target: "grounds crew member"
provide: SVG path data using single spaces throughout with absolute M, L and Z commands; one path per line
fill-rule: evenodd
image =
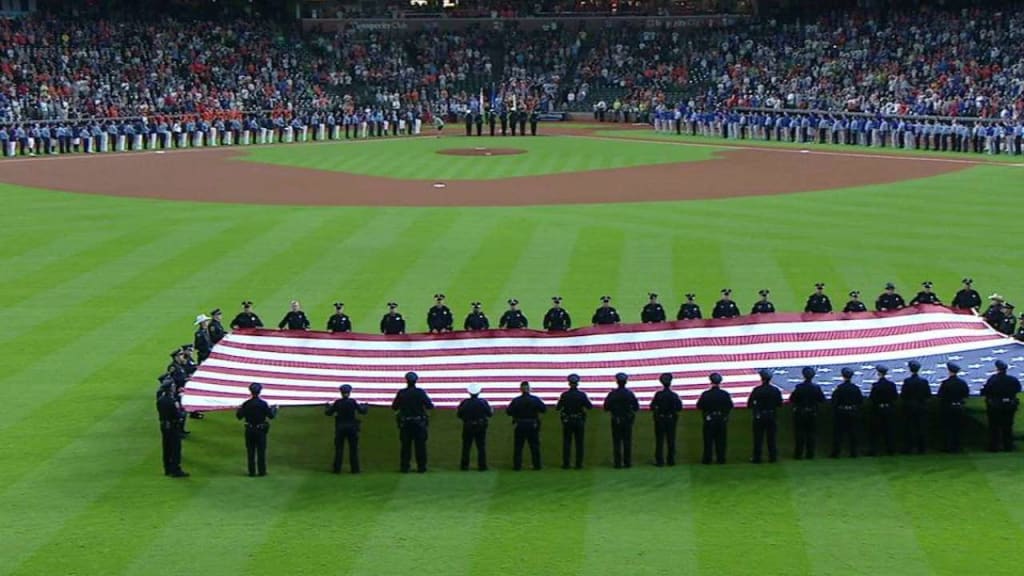
M 932 394 L 931 388 L 927 380 L 919 376 L 921 365 L 916 361 L 910 361 L 907 366 L 912 375 L 903 381 L 900 393 L 906 430 L 906 441 L 904 449 L 905 453 L 911 453 L 915 451 L 920 454 L 925 453 L 927 445 L 926 436 L 928 411 L 927 406 L 928 401 Z M 956 372 L 960 368 L 953 363 L 946 366 L 956 366 Z
M 530 393 L 530 384 L 524 380 L 520 385 L 521 395 L 513 399 L 507 407 L 506 412 L 513 420 L 514 430 L 513 469 L 517 471 L 521 470 L 524 444 L 528 444 L 530 449 L 533 470 L 541 470 L 541 457 L 539 436 L 540 424 L 540 415 L 546 412 L 547 407 L 540 398 Z
M 328 331 L 335 333 L 352 332 L 352 326 L 350 318 L 343 312 L 344 306 L 344 302 L 336 302 L 333 304 L 335 312 L 329 319 L 326 327 Z
M 771 292 L 767 289 L 762 289 L 758 291 L 758 293 L 761 299 L 754 304 L 751 311 L 751 314 L 767 314 L 776 312 L 774 304 L 767 299 Z
M 942 304 L 937 295 L 932 290 L 934 284 L 930 281 L 926 281 L 921 284 L 923 289 L 916 294 L 914 298 L 910 301 L 910 305 L 927 304 L 936 305 L 940 305 Z
M 778 458 L 777 441 L 777 410 L 783 403 L 781 391 L 770 382 L 773 376 L 772 371 L 763 369 L 758 372 L 762 383 L 753 389 L 748 399 L 748 406 L 751 410 L 752 416 L 753 448 L 752 463 L 758 464 L 762 463 L 762 445 L 767 444 L 768 458 L 769 462 L 776 462 Z
M 269 420 L 275 418 L 277 413 L 277 407 L 272 407 L 260 397 L 262 385 L 258 383 L 252 383 L 249 387 L 251 397 L 242 404 L 236 411 L 236 419 L 245 421 L 245 441 L 246 445 L 248 474 L 250 477 L 257 476 L 266 476 L 267 472 L 266 458 L 267 438 L 270 427 Z
M 171 477 L 187 477 L 190 475 L 181 469 L 181 444 L 180 423 L 184 417 L 175 395 L 173 379 L 165 375 L 161 380 L 156 404 L 160 425 L 162 440 L 162 451 L 164 474 Z
M 814 459 L 816 446 L 817 418 L 820 405 L 824 403 L 826 399 L 820 386 L 813 382 L 815 371 L 812 367 L 804 367 L 802 371 L 803 381 L 796 385 L 789 399 L 793 409 L 795 450 L 794 458 L 798 460 L 805 458 Z
M 400 470 L 404 473 L 409 473 L 413 449 L 415 446 L 415 454 L 418 473 L 424 473 L 427 469 L 428 410 L 432 410 L 434 406 L 431 400 L 425 391 L 416 387 L 418 376 L 415 372 L 409 372 L 405 374 L 406 387 L 397 393 L 392 403 L 392 408 L 395 412 L 400 435 L 401 450 L 400 455 Z
M 469 469 L 471 447 L 475 444 L 477 452 L 477 467 L 480 472 L 488 470 L 486 446 L 486 437 L 489 420 L 493 415 L 493 409 L 485 399 L 479 398 L 483 387 L 478 384 L 470 384 L 467 388 L 469 397 L 461 401 L 457 409 L 456 415 L 463 422 L 460 468 L 464 471 Z
M 880 434 L 884 443 L 886 454 L 894 455 L 894 433 L 896 404 L 899 397 L 899 392 L 895 383 L 886 377 L 888 370 L 886 366 L 880 365 L 875 368 L 879 378 L 872 386 L 868 396 L 872 407 L 872 418 L 869 441 L 870 455 L 874 456 L 879 453 L 879 436 Z
M 197 328 L 194 337 L 194 346 L 197 351 L 199 364 L 204 362 L 209 356 L 212 350 L 212 342 L 208 328 L 210 319 L 205 314 L 201 314 L 196 317 L 194 324 Z
M 382 318 L 380 322 L 380 330 L 382 334 L 389 335 L 396 335 L 405 334 L 405 321 L 401 314 L 397 312 L 398 303 L 394 302 L 388 302 L 387 306 L 389 310 Z
M 977 291 L 973 289 L 973 279 L 966 277 L 962 281 L 963 287 L 957 292 L 952 301 L 951 307 L 955 309 L 968 310 L 979 310 L 982 304 L 980 295 Z
M 453 328 L 453 316 L 451 310 L 444 304 L 445 298 L 444 294 L 434 294 L 435 304 L 428 310 L 427 319 L 428 331 L 431 333 L 451 332 Z
M 613 460 L 615 468 L 630 468 L 632 463 L 632 433 L 635 415 L 639 410 L 639 403 L 634 393 L 626 387 L 628 378 L 627 374 L 619 372 L 615 376 L 617 387 L 607 394 L 602 408 L 611 414 L 611 418 L 613 449 Z
M 227 335 L 222 322 L 222 312 L 220 308 L 215 308 L 210 313 L 211 318 L 208 327 L 208 331 L 212 346 L 214 346 Z
M 712 387 L 702 393 L 697 404 L 697 409 L 702 411 L 703 427 L 703 447 L 702 464 L 711 464 L 713 451 L 715 460 L 719 464 L 724 464 L 726 459 L 727 421 L 733 405 L 730 394 L 720 388 L 722 377 L 718 372 L 708 375 Z
M 553 306 L 547 311 L 543 320 L 543 325 L 544 329 L 551 332 L 558 331 L 568 331 L 571 327 L 571 318 L 568 312 L 561 307 L 562 298 L 559 296 L 555 296 L 552 299 Z
M 575 469 L 581 469 L 584 461 L 584 436 L 587 413 L 593 406 L 586 393 L 578 389 L 580 378 L 577 374 L 570 374 L 567 378 L 569 389 L 561 394 L 556 405 L 555 410 L 559 412 L 562 425 L 562 468 L 567 470 L 570 466 L 571 451 L 575 448 Z
M 854 290 L 849 293 L 850 300 L 846 304 L 843 311 L 845 313 L 867 312 L 867 307 L 860 299 L 861 292 L 857 290 Z
M 666 314 L 664 308 L 658 301 L 658 295 L 655 293 L 649 293 L 649 301 L 642 310 L 641 317 L 641 321 L 644 323 L 653 323 L 664 322 L 666 319 Z
M 262 328 L 263 324 L 259 316 L 252 311 L 253 303 L 250 299 L 242 302 L 243 309 L 232 321 L 230 325 L 231 329 L 241 329 Z
M 517 299 L 512 298 L 508 300 L 509 310 L 505 311 L 500 319 L 499 324 L 499 328 L 520 329 L 524 329 L 528 327 L 528 320 L 518 307 L 519 303 Z
M 352 386 L 345 384 L 339 387 L 341 398 L 327 404 L 325 415 L 330 416 L 335 416 L 335 431 L 334 442 L 335 448 L 332 472 L 336 474 L 341 473 L 345 444 L 349 445 L 349 464 L 351 473 L 360 473 L 359 445 L 360 421 L 356 415 L 368 413 L 368 406 L 357 402 L 351 398 Z
M 297 330 L 308 330 L 310 327 L 310 323 L 304 312 L 301 309 L 300 301 L 294 300 L 290 304 L 290 309 L 278 324 L 278 329 Z
M 896 292 L 895 285 L 890 282 L 885 284 L 885 290 L 877 299 L 875 305 L 876 311 L 882 312 L 900 310 L 906 306 L 905 302 L 902 296 Z
M 809 296 L 804 311 L 807 313 L 828 313 L 832 311 L 832 305 L 830 299 L 823 291 L 825 287 L 825 283 L 819 282 L 815 284 L 815 292 Z
M 731 300 L 732 289 L 721 289 L 722 298 L 716 303 L 711 316 L 716 319 L 725 318 L 731 318 L 740 316 L 740 312 L 735 302 Z
M 1018 396 L 1021 392 L 1021 385 L 1018 379 L 1008 374 L 1008 366 L 1003 360 L 995 361 L 996 373 L 989 377 L 980 394 L 985 398 L 989 428 L 989 451 L 1014 451 L 1013 430 L 1014 419 L 1019 403 Z
M 960 369 L 959 365 L 951 362 L 946 365 L 950 377 L 942 381 L 937 393 L 940 406 L 940 416 L 944 434 L 944 442 L 943 451 L 951 453 L 958 453 L 962 450 L 960 436 L 962 423 L 966 408 L 966 403 L 970 393 L 968 384 L 958 376 Z
M 465 319 L 464 324 L 464 330 L 473 331 L 486 330 L 490 328 L 489 321 L 486 315 L 481 309 L 481 302 L 472 302 L 471 305 L 472 310 Z
M 863 394 L 859 387 L 851 381 L 855 371 L 849 368 L 843 368 L 841 372 L 843 380 L 833 391 L 831 401 L 833 409 L 833 449 L 830 457 L 835 458 L 840 457 L 841 447 L 844 439 L 848 439 L 849 449 L 849 455 L 855 459 L 858 455 L 858 433 L 860 409 L 863 403 Z
M 701 319 L 702 315 L 700 307 L 695 302 L 695 294 L 691 293 L 685 294 L 686 301 L 682 303 L 677 314 L 677 320 Z
M 620 318 L 616 309 L 610 305 L 611 300 L 611 296 L 602 296 L 600 300 L 602 304 L 594 313 L 592 319 L 592 324 L 597 325 L 611 325 L 620 323 Z
M 676 462 L 676 431 L 679 415 L 683 408 L 680 397 L 670 388 L 674 376 L 670 373 L 662 373 L 658 379 L 664 388 L 656 392 L 650 403 L 650 407 L 654 421 L 655 441 L 655 465 L 659 467 L 665 465 L 674 466 Z

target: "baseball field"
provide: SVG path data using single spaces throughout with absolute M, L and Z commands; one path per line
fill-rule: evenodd
M 397 300 L 413 331 L 423 331 L 433 293 L 444 292 L 460 322 L 472 300 L 482 301 L 493 322 L 513 296 L 535 323 L 556 294 L 582 325 L 606 293 L 627 321 L 635 321 L 652 290 L 673 315 L 685 292 L 695 292 L 706 314 L 722 288 L 729 287 L 745 313 L 764 287 L 780 310 L 799 310 L 816 281 L 824 281 L 835 303 L 857 288 L 870 300 L 890 280 L 909 298 L 926 279 L 947 302 L 966 275 L 981 292 L 1022 295 L 1018 223 L 1024 212 L 1024 167 L 1012 159 L 950 154 L 924 155 L 848 148 L 753 145 L 583 126 L 533 138 L 427 138 L 0 160 L 0 299 L 3 318 L 0 427 L 0 576 L 68 574 L 757 574 L 1019 574 L 1024 556 L 1024 458 L 984 452 L 983 416 L 974 406 L 967 455 L 950 456 L 933 449 L 928 455 L 792 462 L 788 425 L 781 431 L 781 464 L 749 465 L 749 416 L 742 410 L 731 421 L 728 465 L 699 466 L 699 418 L 687 411 L 680 426 L 681 466 L 653 468 L 650 420 L 638 418 L 633 470 L 613 470 L 607 420 L 598 413 L 589 421 L 586 470 L 561 471 L 556 417 L 547 415 L 543 433 L 545 471 L 512 472 L 510 424 L 502 413 L 490 427 L 492 472 L 458 472 L 458 425 L 452 412 L 433 415 L 430 473 L 397 474 L 397 432 L 389 410 L 373 407 L 363 426 L 363 475 L 330 475 L 332 422 L 317 408 L 283 409 L 270 435 L 269 477 L 246 478 L 242 431 L 231 413 L 190 421 L 182 464 L 193 476 L 180 480 L 163 477 L 153 393 L 172 349 L 192 340 L 192 318 L 220 306 L 230 319 L 241 300 L 252 299 L 266 324 L 275 324 L 297 298 L 319 330 L 338 300 L 344 301 L 357 331 L 375 332 L 387 301 Z M 831 442 L 825 421 L 819 442 Z

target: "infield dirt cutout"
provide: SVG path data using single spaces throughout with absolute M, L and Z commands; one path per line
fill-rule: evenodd
M 294 205 L 409 206 L 507 206 L 689 200 L 779 194 L 890 183 L 956 172 L 984 162 L 905 156 L 881 156 L 819 152 L 804 155 L 795 149 L 708 145 L 719 150 L 711 160 L 490 180 L 407 180 L 239 161 L 246 151 L 239 148 L 217 148 L 168 151 L 163 154 L 147 152 L 31 159 L 0 160 L 0 182 L 53 190 L 130 197 L 151 197 L 174 200 Z M 570 136 L 588 136 L 592 130 L 561 127 L 547 131 Z M 678 143 L 638 139 L 627 140 L 638 145 L 702 145 L 694 142 Z M 466 150 L 474 154 L 518 149 L 476 147 L 447 150 Z M 502 138 L 502 143 L 514 144 L 514 138 Z

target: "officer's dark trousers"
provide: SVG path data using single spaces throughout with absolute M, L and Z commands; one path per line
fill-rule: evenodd
M 717 463 L 724 464 L 726 459 L 726 421 L 721 418 L 715 418 L 709 419 L 705 418 L 703 424 L 703 449 L 702 464 L 710 464 L 712 461 L 712 453 L 714 453 L 714 458 Z
M 632 418 L 618 418 L 612 417 L 613 464 L 615 468 L 631 467 L 632 445 L 632 434 L 633 422 Z
M 464 470 L 469 469 L 471 448 L 475 444 L 477 452 L 477 466 L 479 470 L 487 470 L 486 441 L 487 426 L 464 424 L 462 432 L 462 445 L 460 467 Z
M 961 448 L 961 442 L 960 437 L 962 425 L 963 411 L 962 407 L 947 406 L 941 409 L 941 419 L 944 435 L 944 450 L 953 453 L 960 452 Z
M 521 470 L 524 444 L 529 444 L 533 469 L 538 470 L 541 468 L 541 460 L 539 436 L 539 423 L 536 421 L 526 421 L 516 423 L 514 434 L 514 442 L 513 465 L 514 470 Z
M 848 438 L 849 452 L 850 457 L 858 457 L 858 420 L 856 414 L 851 411 L 837 410 L 834 412 L 833 431 L 833 444 L 832 457 L 839 457 L 843 440 Z
M 258 474 L 262 476 L 266 474 L 266 459 L 267 431 L 247 427 L 245 431 L 245 439 L 247 454 L 248 475 L 252 476 Z
M 336 428 L 334 443 L 335 443 L 335 454 L 332 468 L 334 472 L 340 472 L 344 458 L 345 444 L 347 443 L 349 447 L 349 463 L 351 472 L 356 473 L 360 472 L 359 453 L 359 427 L 351 426 Z
M 909 453 L 915 451 L 922 454 L 925 453 L 927 444 L 926 435 L 926 428 L 927 410 L 923 407 L 907 409 L 904 414 L 906 425 L 906 437 L 905 452 Z
M 752 460 L 755 462 L 762 462 L 763 446 L 766 440 L 769 459 L 769 461 L 773 462 L 777 461 L 778 456 L 777 451 L 777 426 L 775 414 L 755 414 L 753 421 L 753 442 L 754 440 Z
M 655 448 L 655 461 L 656 465 L 661 466 L 666 463 L 670 466 L 675 466 L 676 446 L 676 430 L 678 419 L 677 417 L 660 417 L 656 416 L 654 419 L 654 425 L 656 445 Z
M 581 421 L 563 423 L 562 430 L 562 467 L 567 469 L 570 465 L 570 458 L 573 447 L 575 450 L 575 468 L 582 468 L 584 455 L 584 439 L 585 423 Z
M 410 464 L 414 447 L 417 467 L 417 472 L 425 472 L 427 468 L 427 452 L 426 448 L 427 436 L 427 429 L 424 424 L 416 422 L 405 423 L 401 426 L 400 433 L 401 452 L 400 453 L 400 468 L 402 472 L 408 472 L 410 469 Z
M 999 407 L 994 407 L 987 410 L 989 429 L 989 451 L 1012 451 L 1014 448 L 1013 437 L 1013 423 L 1015 411 L 1007 408 Z
M 472 123 L 468 121 L 465 124 L 465 128 L 466 136 L 471 136 L 472 134 Z
M 176 473 L 181 470 L 181 437 L 177 426 L 177 422 L 161 422 L 162 445 L 164 473 L 168 475 Z
M 870 451 L 873 455 L 879 453 L 879 436 L 884 444 L 886 453 L 890 455 L 894 454 L 893 421 L 894 421 L 892 408 L 875 408 L 873 422 L 870 439 Z
M 798 411 L 794 413 L 794 427 L 795 449 L 794 458 L 799 460 L 804 458 L 811 459 L 815 458 L 816 438 L 817 426 L 816 415 L 814 412 L 804 413 Z

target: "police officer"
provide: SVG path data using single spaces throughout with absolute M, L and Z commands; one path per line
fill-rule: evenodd
M 481 309 L 481 302 L 472 302 L 471 305 L 472 310 L 465 319 L 464 324 L 464 330 L 473 331 L 485 330 L 489 329 L 489 321 L 486 315 Z
M 1017 324 L 1014 305 L 1010 303 L 1005 303 L 1003 307 L 1004 313 L 1003 317 L 996 329 L 1001 333 L 1008 336 L 1013 336 L 1017 330 Z
M 965 277 L 962 281 L 963 287 L 957 292 L 952 301 L 951 308 L 965 310 L 979 310 L 981 306 L 981 300 L 980 295 L 977 291 L 973 289 L 973 279 L 969 277 Z
M 907 364 L 912 375 L 903 381 L 900 393 L 906 427 L 906 436 L 905 453 L 910 453 L 915 450 L 921 454 L 925 453 L 927 444 L 926 439 L 927 402 L 932 395 L 931 388 L 927 380 L 919 376 L 921 365 L 916 361 L 911 361 Z
M 941 382 L 937 394 L 940 405 L 940 416 L 945 435 L 943 451 L 950 453 L 959 453 L 961 449 L 960 433 L 967 400 L 970 393 L 968 384 L 958 376 L 960 369 L 959 365 L 951 362 L 946 365 L 949 374 L 948 378 Z
M 793 408 L 795 449 L 794 458 L 798 460 L 805 458 L 814 460 L 816 447 L 817 417 L 819 408 L 826 400 L 821 387 L 813 382 L 816 372 L 812 367 L 804 367 L 802 371 L 803 381 L 796 385 L 790 396 L 789 400 Z
M 327 330 L 333 333 L 343 333 L 352 331 L 352 325 L 349 316 L 343 312 L 344 306 L 344 302 L 335 302 L 333 305 L 335 310 L 334 314 L 329 318 L 326 327 Z
M 529 119 L 530 129 L 531 136 L 537 136 L 537 129 L 539 118 L 539 114 L 535 107 L 530 111 L 529 115 Z
M 258 476 L 266 476 L 267 472 L 266 460 L 267 438 L 270 427 L 269 420 L 275 418 L 277 413 L 277 406 L 272 407 L 260 397 L 262 385 L 258 383 L 252 383 L 249 387 L 251 397 L 242 404 L 236 411 L 236 419 L 245 421 L 245 441 L 246 445 L 248 473 L 249 477 Z
M 333 473 L 337 474 L 341 472 L 345 443 L 349 445 L 349 456 L 350 472 L 355 474 L 360 472 L 359 451 L 359 443 L 360 421 L 356 415 L 368 413 L 368 405 L 359 403 L 351 398 L 352 387 L 348 384 L 340 385 L 341 398 L 327 404 L 325 412 L 327 416 L 335 416 L 335 435 L 334 440 L 335 450 L 332 468 Z
M 702 411 L 703 425 L 703 449 L 702 464 L 708 464 L 712 463 L 712 452 L 714 452 L 715 460 L 718 464 L 724 464 L 726 459 L 727 422 L 733 403 L 730 394 L 720 388 L 722 377 L 718 372 L 708 375 L 712 387 L 702 393 L 697 404 L 697 409 Z
M 711 316 L 716 319 L 725 318 L 731 318 L 740 316 L 740 312 L 735 302 L 731 300 L 731 289 L 726 288 L 721 290 L 722 297 L 715 305 Z
M 928 304 L 933 305 L 941 305 L 942 303 L 936 294 L 932 290 L 934 284 L 930 281 L 926 281 L 922 283 L 922 290 L 917 293 L 910 303 L 910 305 Z
M 600 297 L 601 305 L 595 312 L 592 317 L 592 325 L 611 325 L 620 323 L 620 318 L 616 309 L 610 305 L 611 299 L 609 295 Z
M 410 463 L 414 446 L 418 474 L 427 471 L 427 456 L 428 418 L 427 411 L 433 409 L 433 403 L 425 391 L 416 387 L 418 376 L 415 372 L 409 372 L 405 374 L 406 387 L 397 393 L 392 403 L 400 433 L 401 450 L 400 455 L 400 471 L 407 474 L 410 470 Z
M 985 398 L 989 429 L 989 452 L 1014 451 L 1013 430 L 1014 419 L 1019 403 L 1018 396 L 1021 391 L 1021 385 L 1018 379 L 1008 374 L 1008 366 L 1003 360 L 995 361 L 996 373 L 989 377 L 980 394 Z
M 578 389 L 580 378 L 577 374 L 570 374 L 567 379 L 570 388 L 561 394 L 555 408 L 559 412 L 562 425 L 562 468 L 567 470 L 570 466 L 570 458 L 573 447 L 575 449 L 575 469 L 581 469 L 583 465 L 584 453 L 584 434 L 587 411 L 594 408 L 586 393 Z
M 754 304 L 751 311 L 751 314 L 766 314 L 775 312 L 775 308 L 772 302 L 767 299 L 771 292 L 767 289 L 762 289 L 758 291 L 758 293 L 761 299 Z
M 526 126 L 528 118 L 528 114 L 525 109 L 520 109 L 517 114 L 518 118 L 519 126 L 519 133 L 522 137 L 526 135 Z
M 204 362 L 209 356 L 212 350 L 212 342 L 208 328 L 210 318 L 203 314 L 199 314 L 194 323 L 196 330 L 194 334 L 194 346 L 198 353 L 198 357 L 199 363 Z
M 222 323 L 222 311 L 220 308 L 216 308 L 211 311 L 210 316 L 211 318 L 208 325 L 208 331 L 212 346 L 216 345 L 227 334 Z
M 538 397 L 530 393 L 530 384 L 524 380 L 520 385 L 521 395 L 512 400 L 506 409 L 506 413 L 513 418 L 514 434 L 513 469 L 517 471 L 521 470 L 524 444 L 529 444 L 533 469 L 541 470 L 541 459 L 539 435 L 540 423 L 540 415 L 546 412 L 547 408 L 543 401 Z
M 562 298 L 559 296 L 552 297 L 553 306 L 547 312 L 543 320 L 543 326 L 545 330 L 552 331 L 567 331 L 571 326 L 571 318 L 568 312 L 561 307 Z
M 884 312 L 885 311 L 893 311 L 901 309 L 906 306 L 905 302 L 901 295 L 896 292 L 895 285 L 891 282 L 885 284 L 885 290 L 878 298 L 875 305 L 876 311 Z
M 628 379 L 627 374 L 619 372 L 615 376 L 617 387 L 606 396 L 603 406 L 604 410 L 611 414 L 613 450 L 613 460 L 615 468 L 630 468 L 632 461 L 632 430 L 636 412 L 639 411 L 639 403 L 634 393 L 626 387 Z
M 457 409 L 456 415 L 463 422 L 462 435 L 462 445 L 460 465 L 460 469 L 464 471 L 469 469 L 471 447 L 475 444 L 477 452 L 477 467 L 480 472 L 488 470 L 486 446 L 486 437 L 489 420 L 493 415 L 493 409 L 487 401 L 480 397 L 482 386 L 474 383 L 467 387 L 469 397 L 461 401 Z
M 507 301 L 509 309 L 505 311 L 500 319 L 499 324 L 499 328 L 518 329 L 524 329 L 528 327 L 528 320 L 518 307 L 519 303 L 517 299 L 512 298 Z
M 1003 297 L 996 292 L 989 297 L 990 304 L 983 315 L 986 322 L 993 328 L 998 330 L 1005 316 L 1005 302 Z
M 428 311 L 427 318 L 428 332 L 435 333 L 450 332 L 453 328 L 453 316 L 451 310 L 444 304 L 445 298 L 444 294 L 434 294 L 435 303 Z
M 700 307 L 695 302 L 695 294 L 691 293 L 685 294 L 686 301 L 682 303 L 680 309 L 677 314 L 677 320 L 701 319 L 702 315 Z
M 659 381 L 662 385 L 662 389 L 656 392 L 651 402 L 650 407 L 654 421 L 655 441 L 655 465 L 659 467 L 666 465 L 674 467 L 676 452 L 676 431 L 679 415 L 683 408 L 680 397 L 670 388 L 674 376 L 670 373 L 664 373 L 659 376 Z
M 395 302 L 388 302 L 387 306 L 389 310 L 382 318 L 380 322 L 380 330 L 382 334 L 389 335 L 396 335 L 405 334 L 405 322 L 403 317 L 397 310 L 398 304 Z
M 501 127 L 501 135 L 506 137 L 508 128 L 509 118 L 509 114 L 506 108 L 502 104 L 501 110 L 499 114 L 500 123 Z
M 465 132 L 467 137 L 472 135 L 473 115 L 471 111 L 467 108 L 464 113 Z
M 849 300 L 844 307 L 843 312 L 848 313 L 867 312 L 867 307 L 860 299 L 861 292 L 857 290 L 849 291 Z
M 495 112 L 492 108 L 488 107 L 486 114 L 486 120 L 489 127 L 489 136 L 495 136 L 497 116 Z
M 758 372 L 762 383 L 753 389 L 748 399 L 748 405 L 751 410 L 753 418 L 753 454 L 750 462 L 757 464 L 762 463 L 762 447 L 766 440 L 769 462 L 776 462 L 778 457 L 776 436 L 777 430 L 777 411 L 783 402 L 781 391 L 770 382 L 773 376 L 772 371 L 763 369 Z
M 173 379 L 165 375 L 161 380 L 156 405 L 159 419 L 162 438 L 162 450 L 164 475 L 177 478 L 190 476 L 181 469 L 181 436 L 179 426 L 184 417 L 175 395 Z
M 290 309 L 278 324 L 278 329 L 297 330 L 308 330 L 310 326 L 310 322 L 302 310 L 299 301 L 291 301 L 290 305 Z
M 825 283 L 819 282 L 815 284 L 816 291 L 808 297 L 805 307 L 805 313 L 828 313 L 832 311 L 832 305 L 830 299 L 823 291 L 825 287 Z
M 886 377 L 888 370 L 886 366 L 880 365 L 875 367 L 879 379 L 873 384 L 869 393 L 869 399 L 871 403 L 873 420 L 870 437 L 870 456 L 877 455 L 879 446 L 878 437 L 880 434 L 884 443 L 887 455 L 894 455 L 894 419 L 896 404 L 899 394 L 896 384 Z
M 664 322 L 666 319 L 666 314 L 664 308 L 658 301 L 658 295 L 655 293 L 649 293 L 649 302 L 643 307 L 641 315 L 641 321 L 644 323 L 653 323 Z
M 259 316 L 253 312 L 253 301 L 247 300 L 242 302 L 243 310 L 232 320 L 230 327 L 233 329 L 243 329 L 262 328 L 263 324 Z
M 1021 314 L 1020 319 L 1016 333 L 1014 334 L 1014 338 L 1019 341 L 1024 342 L 1024 314 Z
M 841 446 L 844 439 L 848 439 L 849 447 L 849 455 L 855 459 L 858 455 L 858 440 L 859 412 L 864 400 L 862 390 L 851 381 L 855 371 L 849 368 L 843 368 L 841 372 L 843 380 L 833 391 L 831 401 L 833 409 L 833 449 L 830 457 L 835 458 L 840 456 Z

